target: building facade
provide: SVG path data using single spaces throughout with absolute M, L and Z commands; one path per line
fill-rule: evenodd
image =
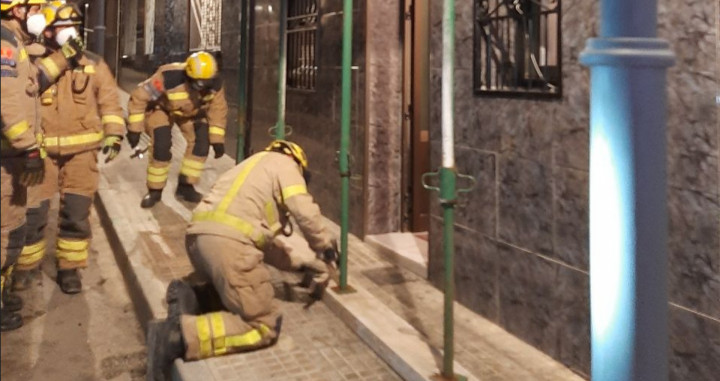
M 460 197 L 455 228 L 457 297 L 461 303 L 585 376 L 590 368 L 588 213 L 589 145 L 589 70 L 577 61 L 587 39 L 598 35 L 599 3 L 579 0 L 502 1 L 494 0 L 458 0 L 456 26 L 455 143 L 458 172 L 475 176 L 478 187 Z M 248 85 L 247 153 L 262 149 L 272 138 L 272 128 L 277 122 L 280 22 L 284 22 L 288 46 L 287 69 L 286 123 L 293 129 L 287 137 L 307 149 L 314 176 L 310 187 L 326 216 L 338 222 L 340 211 L 338 156 L 340 134 L 342 2 L 326 0 L 287 0 L 288 19 L 280 21 L 280 0 L 253 0 L 250 5 L 248 79 L 239 78 L 241 25 L 245 1 L 221 0 L 215 8 L 193 1 L 163 0 L 121 0 L 120 48 L 127 64 L 150 71 L 159 64 L 180 59 L 192 48 L 219 49 L 230 105 L 237 108 L 241 86 Z M 418 186 L 419 175 L 440 166 L 440 108 L 442 0 L 422 3 L 416 0 L 355 0 L 354 9 L 350 167 L 351 171 L 351 232 L 359 236 L 407 230 L 430 230 L 429 278 L 440 288 L 442 283 L 442 214 L 436 197 Z M 720 107 L 720 1 L 659 0 L 658 35 L 670 42 L 678 62 L 668 70 L 667 155 L 669 228 L 670 354 L 671 380 L 714 380 L 720 372 Z M 227 146 L 235 147 L 238 123 L 236 110 L 230 116 Z M 429 4 L 429 20 L 416 12 L 422 4 Z M 428 67 L 421 62 L 424 46 L 429 50 Z M 422 44 L 423 28 L 429 28 L 429 39 Z

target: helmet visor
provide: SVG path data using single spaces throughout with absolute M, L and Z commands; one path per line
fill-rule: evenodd
M 199 91 L 206 91 L 212 88 L 213 82 L 213 80 L 203 79 L 195 79 L 191 81 L 191 87 L 196 90 Z

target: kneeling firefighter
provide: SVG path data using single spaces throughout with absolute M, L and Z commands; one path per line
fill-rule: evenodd
M 151 136 L 151 152 L 147 172 L 147 182 L 148 192 L 141 202 L 141 207 L 149 208 L 155 205 L 161 198 L 162 191 L 166 184 L 170 167 L 172 138 L 171 129 L 174 123 L 178 125 L 187 143 L 176 191 L 177 198 L 196 203 L 202 199 L 202 195 L 195 190 L 193 185 L 198 183 L 211 144 L 217 159 L 224 154 L 224 140 L 228 107 L 221 79 L 218 75 L 218 66 L 214 57 L 208 52 L 196 52 L 189 56 L 185 62 L 167 64 L 162 66 L 148 79 L 140 84 L 131 94 L 129 105 L 128 141 L 133 149 L 139 142 L 141 133 L 145 130 Z
M 148 334 L 149 371 L 153 373 L 149 379 L 164 380 L 174 358 L 183 357 L 187 360 L 195 360 L 266 347 L 276 343 L 280 334 L 282 318 L 274 299 L 274 292 L 269 271 L 264 263 L 264 257 L 271 248 L 273 239 L 288 229 L 292 217 L 312 250 L 319 254 L 314 260 L 322 265 L 334 266 L 337 256 L 335 241 L 322 221 L 320 209 L 308 192 L 305 177 L 308 163 L 304 152 L 297 144 L 277 139 L 263 151 L 253 155 L 219 177 L 209 193 L 195 209 L 186 236 L 186 248 L 197 278 L 210 282 L 222 302 L 222 309 L 214 312 L 201 311 L 196 294 L 186 281 L 173 280 L 167 290 L 168 318 L 164 323 L 152 326 Z M 325 274 L 323 283 L 315 285 L 314 295 L 320 298 L 329 278 Z
M 34 272 L 39 266 L 44 256 L 46 245 L 45 228 L 47 224 L 50 200 L 54 194 L 60 193 L 60 204 L 58 234 L 56 243 L 57 281 L 62 291 L 68 294 L 79 293 L 83 287 L 77 269 L 87 267 L 88 252 L 91 235 L 89 217 L 91 204 L 99 182 L 97 158 L 99 148 L 108 154 L 106 161 L 113 160 L 120 150 L 122 137 L 125 132 L 125 125 L 116 82 L 108 66 L 101 57 L 86 51 L 77 60 L 77 65 L 74 70 L 65 72 L 57 83 L 41 94 L 41 114 L 44 133 L 43 147 L 46 152 L 44 180 L 41 184 L 28 189 L 28 201 L 26 242 L 16 267 L 15 290 L 27 288 Z M 77 28 L 82 22 L 82 17 L 75 5 L 59 1 L 52 1 L 42 9 L 49 24 L 43 33 L 48 54 L 58 49 L 69 36 L 78 34 Z

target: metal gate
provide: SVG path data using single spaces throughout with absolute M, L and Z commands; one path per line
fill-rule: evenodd
M 221 49 L 221 18 L 222 0 L 191 0 L 190 5 L 190 22 L 189 51 L 195 51 L 199 50 L 218 51 Z

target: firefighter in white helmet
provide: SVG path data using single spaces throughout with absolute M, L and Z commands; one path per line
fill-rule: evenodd
M 40 9 L 46 0 L 0 0 L 1 30 L 0 57 L 2 105 L 1 109 L 2 129 L 0 140 L 0 177 L 1 181 L 0 212 L 0 255 L 1 261 L 0 298 L 0 330 L 4 331 L 19 328 L 22 324 L 21 316 L 15 312 L 22 307 L 22 300 L 14 295 L 8 295 L 6 284 L 25 241 L 25 217 L 27 197 L 27 186 L 42 182 L 44 167 L 40 146 L 42 139 L 39 110 L 39 94 L 49 87 L 66 70 L 74 66 L 76 57 L 85 49 L 80 38 L 69 39 L 58 52 L 37 60 L 31 58 L 29 52 L 35 45 L 34 41 L 42 32 L 47 23 Z
M 43 147 L 47 154 L 45 161 L 45 174 L 43 183 L 28 189 L 27 231 L 25 245 L 17 263 L 13 288 L 17 290 L 26 288 L 44 256 L 46 245 L 45 228 L 47 224 L 50 198 L 60 192 L 60 205 L 58 231 L 55 254 L 57 261 L 57 282 L 63 292 L 70 294 L 79 293 L 83 287 L 77 270 L 87 267 L 88 253 L 91 235 L 89 217 L 91 204 L 99 182 L 97 161 L 98 151 L 101 147 L 106 156 L 106 161 L 112 160 L 120 150 L 122 137 L 125 133 L 125 123 L 118 93 L 118 87 L 109 67 L 101 57 L 88 51 L 76 58 L 77 64 L 75 70 L 64 72 L 58 82 L 41 94 L 41 112 L 44 135 Z M 81 13 L 75 5 L 61 1 L 52 1 L 42 9 L 49 25 L 44 32 L 47 55 L 59 49 L 67 39 L 78 35 L 78 27 L 82 22 Z

